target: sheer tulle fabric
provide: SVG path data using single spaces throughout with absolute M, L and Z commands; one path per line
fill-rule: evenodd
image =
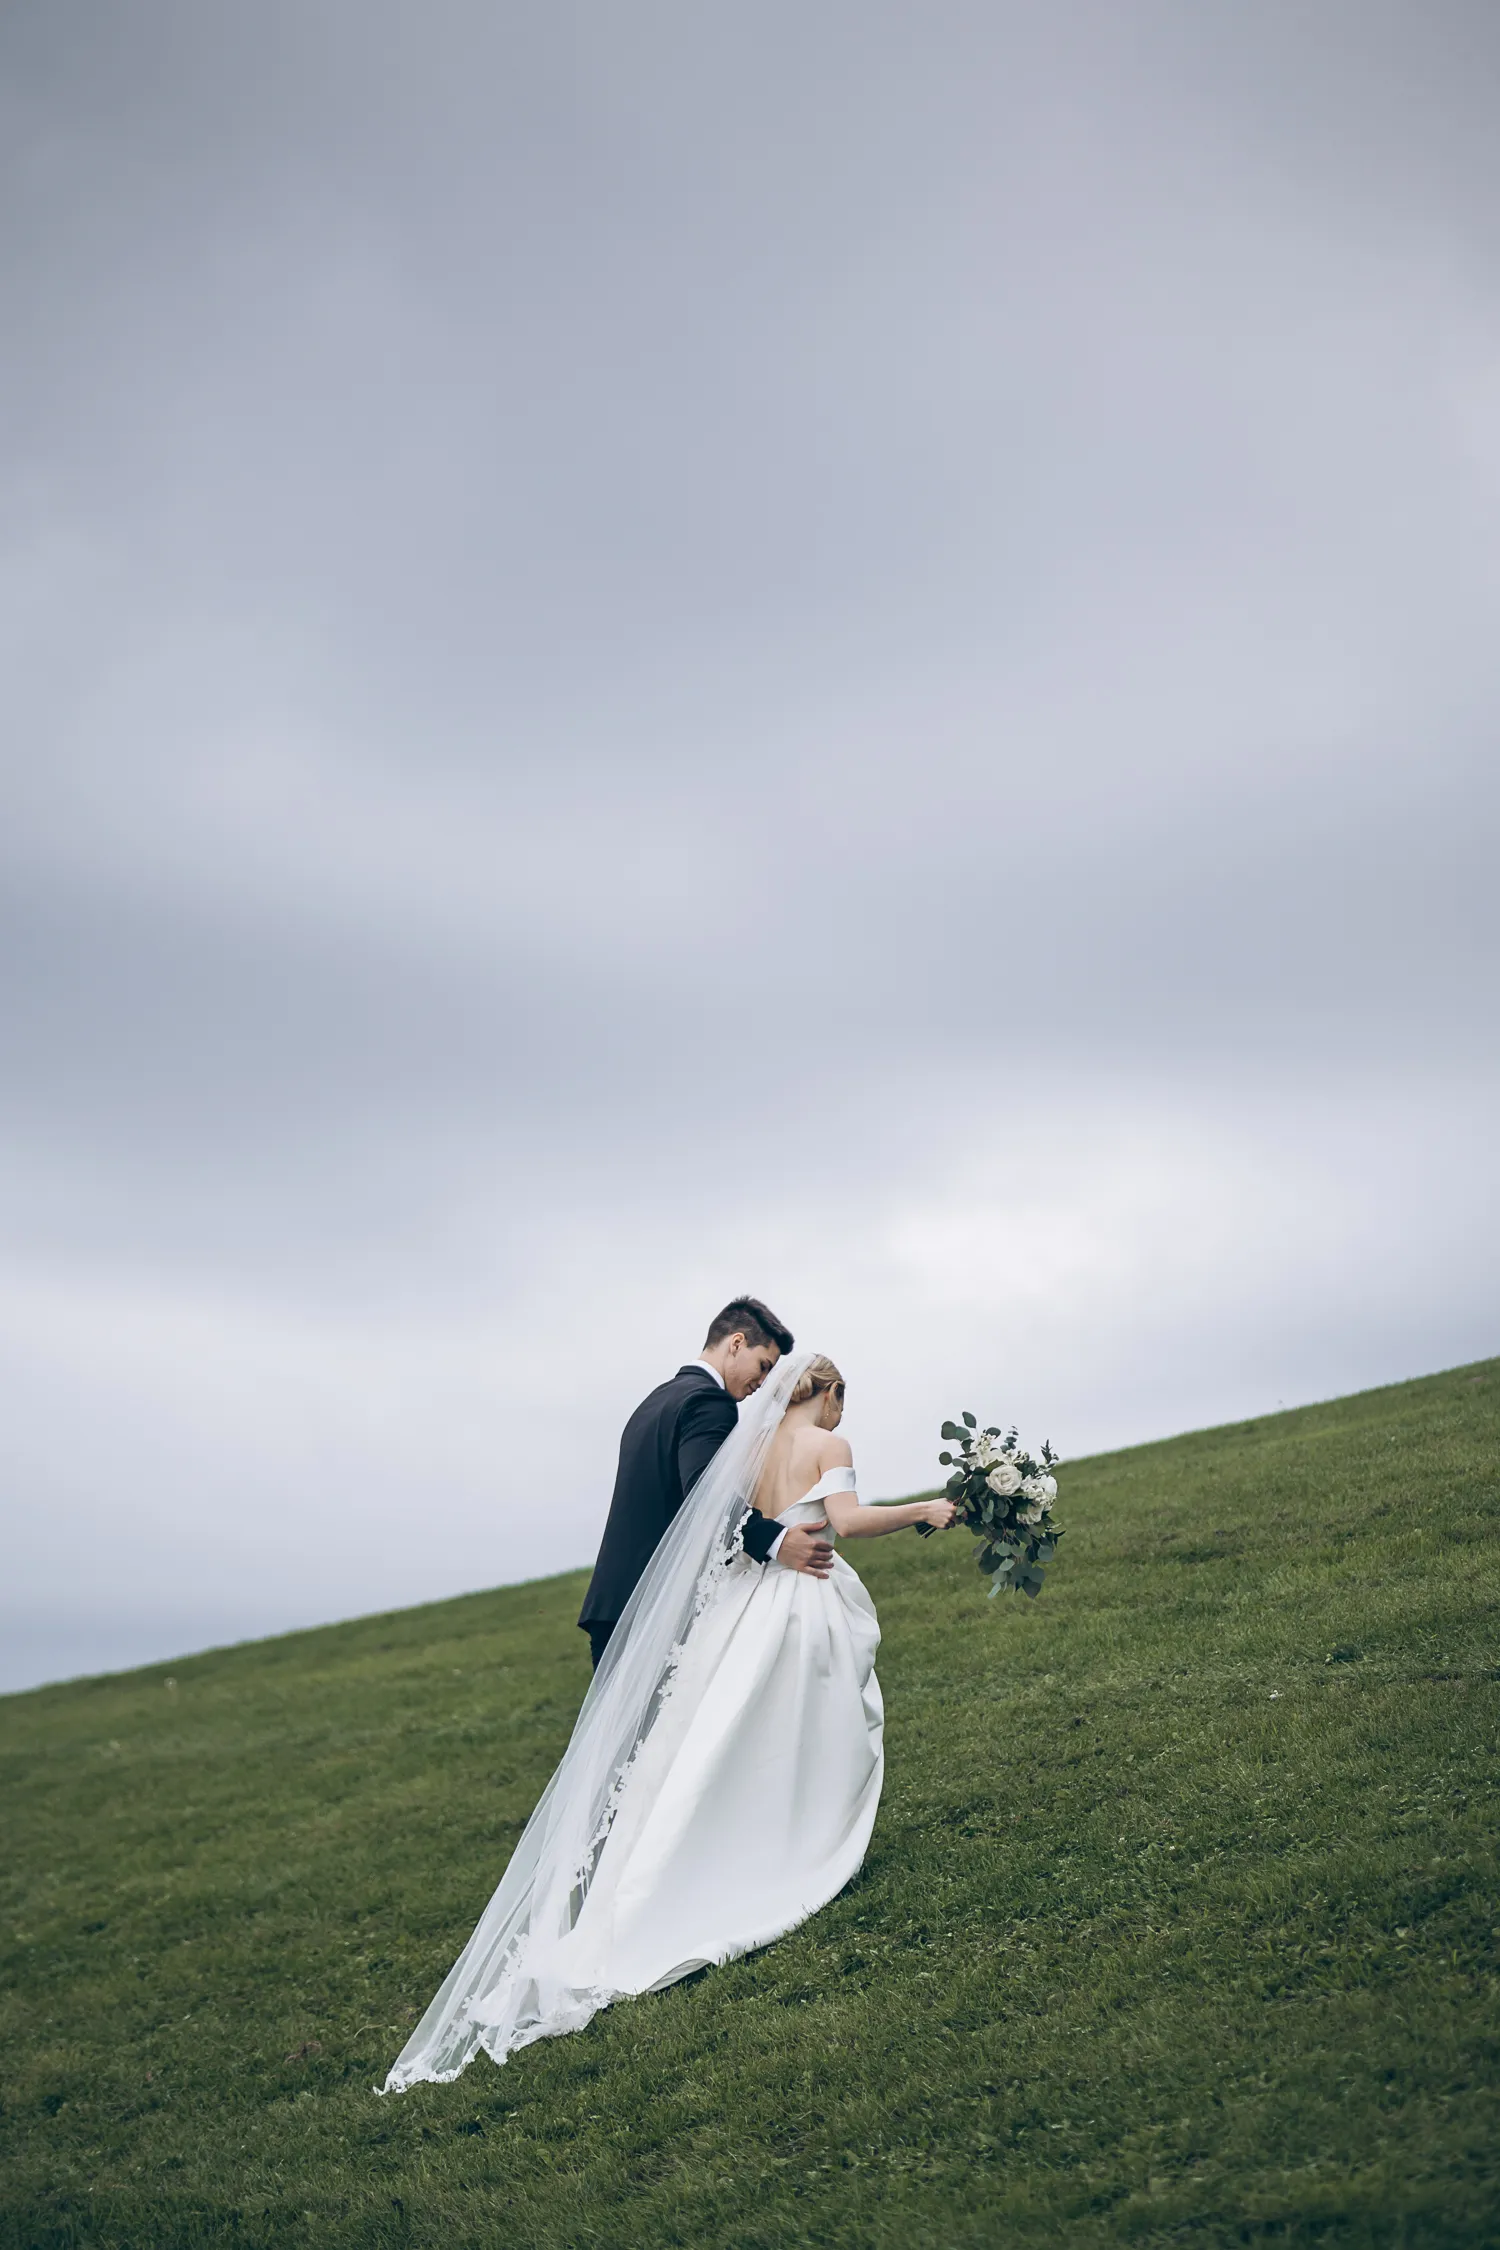
M 626 1607 L 582 1704 L 568 1748 L 544 1792 L 478 1925 L 393 2067 L 382 2090 L 393 2093 L 420 2081 L 454 2079 L 482 2047 L 497 2062 L 533 2040 L 579 2028 L 621 1991 L 619 1984 L 580 1986 L 578 1948 L 567 1944 L 590 1894 L 628 1774 L 674 1699 L 672 1692 L 692 1626 L 735 1566 L 764 1575 L 741 1557 L 741 1528 L 771 1440 L 810 1353 L 784 1358 L 742 1410 L 738 1424 L 689 1494 Z

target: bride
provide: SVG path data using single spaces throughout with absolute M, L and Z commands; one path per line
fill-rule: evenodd
M 837 1555 L 828 1579 L 751 1562 L 741 1545 L 750 1506 L 785 1525 L 826 1519 L 837 1538 L 875 1537 L 919 1522 L 945 1528 L 954 1512 L 946 1499 L 872 1508 L 858 1502 L 851 1450 L 838 1435 L 845 1383 L 830 1359 L 804 1353 L 778 1363 L 671 1522 L 604 1651 L 568 1745 L 476 1930 L 389 2074 L 384 2091 L 456 2078 L 481 2047 L 499 2064 L 526 2043 L 580 2029 L 600 2008 L 771 1943 L 834 1897 L 862 1864 L 883 1781 L 883 1709 L 873 1664 L 880 1633 L 873 1605 L 856 1573 Z

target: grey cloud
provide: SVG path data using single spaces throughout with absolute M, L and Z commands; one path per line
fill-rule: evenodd
M 0 1500 L 37 1539 L 25 1584 L 55 1648 L 131 1646 L 316 1614 L 585 1557 L 618 1415 L 719 1289 L 753 1282 L 866 1366 L 914 1328 L 912 1371 L 868 1423 L 880 1480 L 918 1479 L 950 1383 L 1014 1381 L 1091 1443 L 1392 1374 L 1492 1346 L 1497 592 L 1500 588 L 1500 162 L 1493 135 L 1500 38 L 1487 7 L 886 7 L 203 7 L 11 8 L 0 31 L 0 251 L 9 343 L 0 377 L 0 642 L 6 677 L 0 819 L 1 1375 L 21 1401 Z M 65 1591 L 69 1542 L 121 1537 L 112 1603 Z M 545 1523 L 528 1503 L 559 1413 L 574 1432 Z M 570 1407 L 603 1304 L 627 1333 Z M 274 1560 L 281 1506 L 306 1551 L 294 1596 Z M 366 1489 L 394 1528 L 348 1536 Z M 374 1391 L 402 1400 L 400 1429 L 377 1435 Z

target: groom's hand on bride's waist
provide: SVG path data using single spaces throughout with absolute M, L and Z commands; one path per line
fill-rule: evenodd
M 791 1527 L 784 1533 L 776 1550 L 775 1561 L 780 1566 L 823 1578 L 831 1575 L 833 1552 L 826 1521 L 820 1524 L 804 1524 Z

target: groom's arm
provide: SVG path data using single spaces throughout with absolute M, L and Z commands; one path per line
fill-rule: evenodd
M 678 1422 L 676 1453 L 678 1480 L 677 1507 L 681 1504 L 734 1427 L 737 1419 L 734 1403 L 720 1389 L 706 1389 L 689 1399 Z
M 737 1417 L 733 1402 L 716 1389 L 691 1398 L 683 1413 L 678 1430 L 677 1457 L 681 1502 L 735 1426 Z M 785 1529 L 751 1508 L 745 1520 L 742 1541 L 744 1549 L 756 1562 L 767 1562 Z
M 772 1552 L 784 1535 L 785 1527 L 751 1507 L 746 1517 L 742 1532 L 743 1550 L 758 1562 L 764 1563 L 771 1558 Z
M 693 1396 L 684 1410 L 678 1426 L 677 1459 L 679 1490 L 674 1513 L 734 1427 L 737 1419 L 736 1408 L 723 1392 L 716 1389 Z M 785 1527 L 749 1508 L 743 1523 L 742 1543 L 745 1552 L 762 1565 L 775 1558 L 788 1534 Z M 814 1576 L 826 1577 L 831 1566 L 831 1548 L 818 1547 L 800 1556 L 794 1567 L 809 1569 Z M 798 1527 L 797 1540 L 806 1541 L 806 1527 Z

